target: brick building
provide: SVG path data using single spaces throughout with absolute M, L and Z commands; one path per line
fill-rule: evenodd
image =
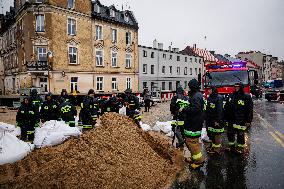
M 113 6 L 108 7 L 103 5 L 97 0 L 35 0 L 29 1 L 15 0 L 14 16 L 10 16 L 9 26 L 1 27 L 0 34 L 0 39 L 4 45 L 0 53 L 1 59 L 4 65 L 5 73 L 4 85 L 6 94 L 19 93 L 20 89 L 31 87 L 40 87 L 43 93 L 50 91 L 57 94 L 63 89 L 67 89 L 68 92 L 76 91 L 82 93 L 86 93 L 90 88 L 94 88 L 96 92 L 106 93 L 114 91 L 122 92 L 127 88 L 131 88 L 136 92 L 138 89 L 138 24 L 132 12 L 127 10 L 118 10 Z M 4 21 L 1 16 L 0 22 Z

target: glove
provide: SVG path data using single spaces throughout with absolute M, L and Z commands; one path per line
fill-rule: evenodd
M 250 127 L 251 125 L 251 123 L 245 123 L 246 128 L 247 127 Z
M 40 127 L 40 123 L 38 121 L 35 125 L 35 129 L 36 128 Z
M 219 127 L 220 126 L 218 122 L 216 122 L 213 124 L 217 127 Z
M 182 112 L 183 110 L 183 108 L 181 108 L 180 107 L 179 112 Z

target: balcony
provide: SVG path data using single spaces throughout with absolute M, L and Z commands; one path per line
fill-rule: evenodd
M 27 61 L 26 63 L 27 71 L 40 72 L 48 71 L 48 62 L 46 61 Z

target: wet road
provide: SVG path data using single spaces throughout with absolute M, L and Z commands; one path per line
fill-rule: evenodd
M 242 156 L 226 152 L 225 152 L 220 156 L 207 156 L 207 161 L 204 167 L 199 171 L 190 171 L 187 169 L 180 173 L 177 179 L 171 188 L 174 189 L 197 188 L 206 188 L 210 189 L 223 188 L 229 189 L 240 188 L 283 189 L 284 187 L 284 105 L 276 103 L 258 100 L 254 102 L 255 107 L 254 120 L 251 128 L 247 136 L 247 154 Z

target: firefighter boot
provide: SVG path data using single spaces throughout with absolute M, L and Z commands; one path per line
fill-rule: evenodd
M 233 152 L 235 149 L 235 134 L 236 134 L 234 130 L 234 128 L 228 127 L 227 135 L 228 141 L 228 148 L 227 146 L 226 151 L 231 152 Z
M 196 169 L 197 169 L 203 166 L 205 160 L 204 159 L 203 154 L 202 156 L 202 151 L 201 146 L 199 142 L 199 138 L 186 138 L 186 143 L 189 148 L 192 158 L 191 168 Z
M 237 136 L 237 140 L 236 151 L 235 149 L 236 153 L 241 154 L 242 154 L 246 151 L 244 150 L 245 144 L 245 135 L 244 131 L 238 131 Z
M 211 151 L 210 149 L 209 153 L 216 154 L 220 154 L 221 152 L 221 142 L 222 142 L 221 138 L 221 134 L 217 133 L 219 134 L 215 134 L 215 137 L 214 135 Z

